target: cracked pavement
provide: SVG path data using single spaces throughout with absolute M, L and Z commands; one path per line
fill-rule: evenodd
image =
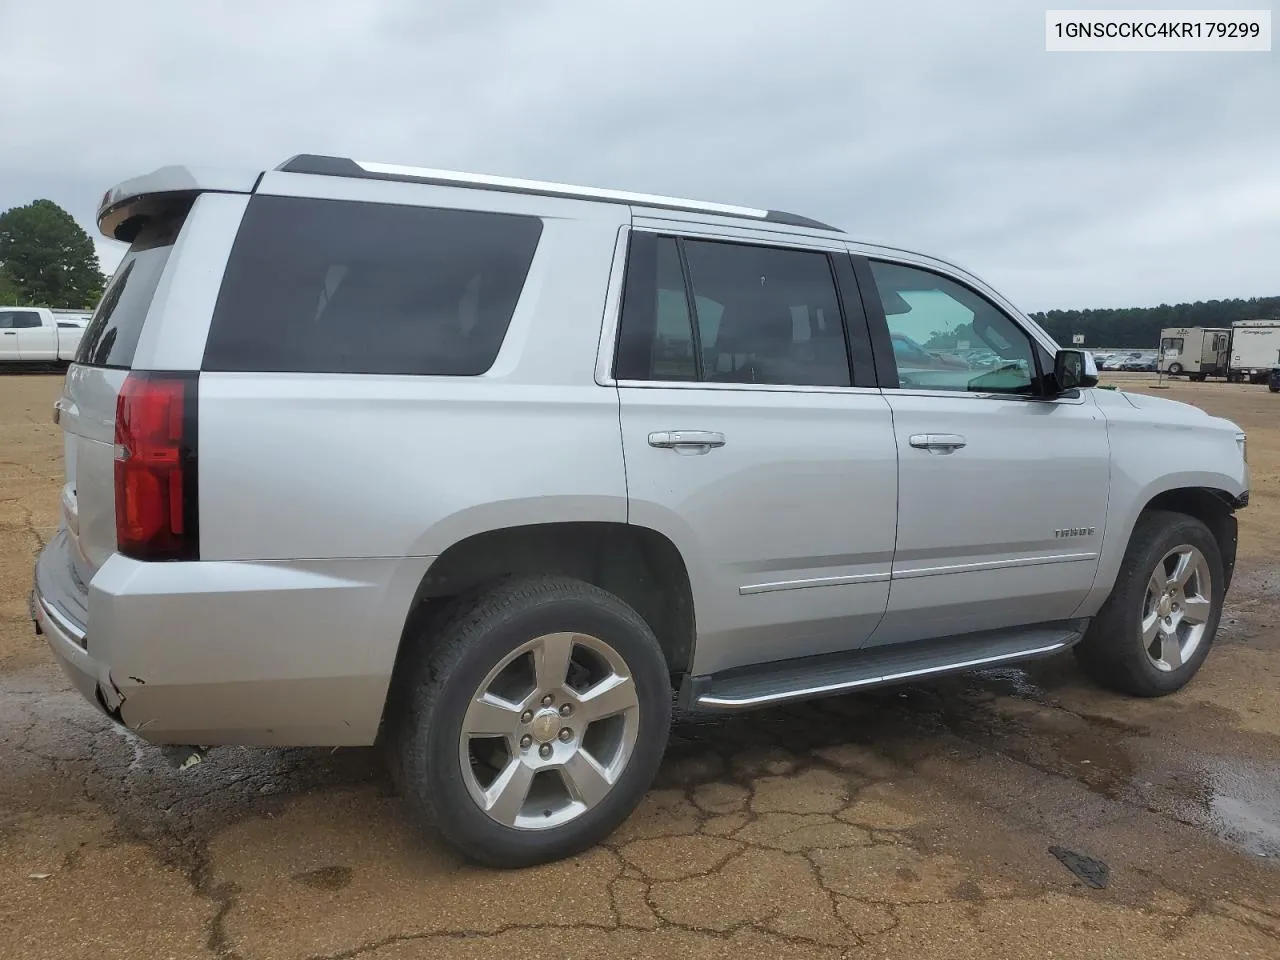
M 1268 546 L 1280 524 L 1280 433 L 1266 389 L 1184 384 L 1167 392 L 1237 419 L 1250 433 L 1255 503 L 1242 514 L 1242 560 L 1216 646 L 1199 678 L 1180 695 L 1153 701 L 1128 700 L 1093 688 L 1067 658 L 728 718 L 678 717 L 660 776 L 638 811 L 606 844 L 574 860 L 520 872 L 494 872 L 465 864 L 438 840 L 413 831 L 373 750 L 213 750 L 205 761 L 181 773 L 86 705 L 63 678 L 27 620 L 26 597 L 35 550 L 56 529 L 62 448 L 49 412 L 60 377 L 0 376 L 0 837 L 0 940 L 13 958 L 216 958 L 250 960 L 470 958 L 800 958 L 1275 957 L 1280 955 L 1280 645 L 1274 628 L 1280 593 Z M 1105 861 L 1111 870 L 1107 888 L 1091 889 L 1048 852 L 1054 844 Z

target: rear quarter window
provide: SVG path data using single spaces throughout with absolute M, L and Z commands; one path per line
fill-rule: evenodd
M 250 201 L 227 264 L 204 355 L 203 369 L 213 371 L 288 372 L 471 376 L 483 374 L 494 362 L 522 291 L 543 228 L 539 218 L 518 215 L 318 199 L 259 196 Z
M 88 323 L 77 350 L 76 362 L 85 365 L 127 369 L 131 367 L 146 316 L 174 246 L 191 206 L 189 197 L 143 225 L 108 285 L 94 313 Z

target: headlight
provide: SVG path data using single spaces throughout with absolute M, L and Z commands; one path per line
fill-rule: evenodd
M 1246 464 L 1248 462 L 1247 455 L 1247 435 L 1243 432 L 1236 433 L 1236 441 L 1240 451 L 1243 460 Z

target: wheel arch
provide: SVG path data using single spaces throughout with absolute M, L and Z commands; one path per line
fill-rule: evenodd
M 1237 522 L 1234 512 L 1247 502 L 1247 493 L 1243 498 L 1234 496 L 1223 489 L 1211 487 L 1181 487 L 1163 491 L 1151 497 L 1139 512 L 1129 531 L 1130 538 L 1139 517 L 1153 510 L 1164 510 L 1183 514 L 1199 520 L 1208 527 L 1218 545 L 1222 559 L 1225 577 L 1225 586 L 1229 588 L 1234 572 L 1238 543 Z
M 404 624 L 396 660 L 395 675 L 399 674 L 407 650 L 415 648 L 415 639 L 430 628 L 431 622 L 453 598 L 505 577 L 538 574 L 562 575 L 591 583 L 621 598 L 646 621 L 657 637 L 676 687 L 692 665 L 695 639 L 695 617 L 691 584 L 684 557 L 668 537 L 648 527 L 616 522 L 566 521 L 511 526 L 472 534 L 451 544 L 432 562 L 417 587 Z
M 1072 614 L 1076 616 L 1094 616 L 1111 594 L 1125 554 L 1141 517 L 1151 510 L 1167 510 L 1195 517 L 1208 526 L 1220 548 L 1228 588 L 1234 571 L 1237 549 L 1237 524 L 1235 512 L 1248 503 L 1248 488 L 1235 492 L 1228 488 L 1235 482 L 1223 482 L 1208 474 L 1198 474 L 1191 477 L 1175 478 L 1165 477 L 1166 483 L 1132 496 L 1113 488 L 1112 500 L 1131 505 L 1128 510 L 1118 516 L 1108 516 L 1099 564 L 1092 589 Z

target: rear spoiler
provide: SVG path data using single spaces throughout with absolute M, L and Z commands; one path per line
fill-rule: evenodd
M 175 166 L 165 166 L 145 175 L 122 182 L 106 192 L 99 205 L 96 220 L 100 232 L 108 238 L 131 242 L 147 220 L 176 203 L 188 203 L 198 194 L 208 192 L 252 194 L 262 174 L 258 172 Z

